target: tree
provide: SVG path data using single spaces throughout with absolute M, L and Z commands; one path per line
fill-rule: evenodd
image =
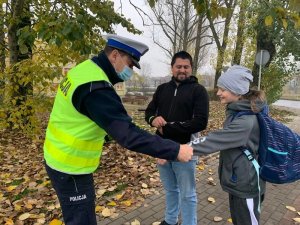
M 294 0 L 287 0 L 283 1 L 277 0 L 262 1 L 239 1 L 240 11 L 238 25 L 237 39 L 233 63 L 250 65 L 248 61 L 241 62 L 245 41 L 252 43 L 254 39 L 256 43 L 255 49 L 249 49 L 253 62 L 254 54 L 262 49 L 270 51 L 271 58 L 263 71 L 268 76 L 277 74 L 276 78 L 266 79 L 261 80 L 269 83 L 262 83 L 262 87 L 269 92 L 267 93 L 270 103 L 280 95 L 280 91 L 290 76 L 294 73 L 293 70 L 296 62 L 299 61 L 299 45 L 294 43 L 299 43 L 299 36 L 300 18 L 299 14 L 300 8 L 300 3 Z M 218 55 L 215 82 L 215 88 L 218 80 L 224 59 L 224 53 L 226 49 L 227 40 L 226 36 L 228 32 L 231 11 L 237 3 L 233 0 L 216 1 L 200 0 L 193 0 L 193 3 L 199 14 L 206 10 L 207 17 L 210 22 L 219 17 L 225 18 L 225 23 L 222 45 L 219 39 L 220 37 L 212 25 L 211 28 L 218 50 Z M 253 65 L 254 84 L 258 85 L 258 65 Z M 247 38 L 242 34 L 247 31 Z M 254 22 L 249 26 L 249 21 Z M 248 11 L 245 13 L 245 6 Z M 225 9 L 221 3 L 224 3 Z M 247 26 L 245 30 L 245 23 Z
M 263 49 L 269 51 L 270 55 L 270 60 L 265 66 L 262 71 L 262 89 L 267 91 L 268 101 L 271 103 L 278 99 L 281 95 L 283 87 L 286 83 L 295 73 L 295 68 L 296 64 L 300 59 L 300 46 L 295 43 L 300 43 L 300 35 L 299 31 L 300 25 L 300 15 L 295 11 L 291 10 L 290 1 L 271 0 L 270 2 L 260 1 L 256 4 L 253 4 L 254 10 L 258 12 L 257 23 L 254 27 L 257 33 L 256 40 L 257 52 Z M 253 67 L 254 85 L 258 85 L 259 67 L 255 63 Z
M 225 1 L 218 4 L 216 1 L 212 1 L 206 0 L 204 1 L 206 14 L 210 25 L 210 28 L 212 32 L 217 48 L 218 52 L 217 59 L 216 73 L 215 77 L 214 88 L 218 87 L 217 86 L 217 81 L 221 74 L 222 69 L 223 65 L 225 52 L 227 47 L 228 37 L 230 26 L 230 22 L 233 15 L 233 12 L 236 6 L 237 2 L 237 0 L 225 0 Z M 217 28 L 214 23 L 214 20 L 218 18 L 219 16 L 225 18 L 224 25 L 223 35 L 222 36 L 222 41 L 220 36 L 217 32 Z M 223 5 L 224 3 L 225 7 Z
M 3 18 L 4 14 L 2 6 L 0 9 L 0 72 L 3 72 L 5 68 L 5 39 L 4 24 L 4 16 Z
M 113 33 L 113 24 L 120 24 L 130 32 L 135 33 L 140 33 L 128 20 L 118 13 L 114 12 L 112 1 L 96 1 L 92 0 L 70 1 L 64 1 L 13 0 L 9 1 L 1 1 L 1 8 L 6 11 L 0 11 L 3 15 L 0 21 L 6 31 L 5 42 L 1 41 L 1 32 L 0 37 L 1 50 L 5 47 L 6 51 L 0 55 L 9 58 L 9 62 L 4 71 L 0 73 L 0 80 L 5 82 L 5 89 L 0 91 L 5 92 L 5 98 L 2 106 L 6 111 L 6 115 L 3 119 L 4 125 L 12 128 L 21 129 L 28 132 L 39 125 L 37 118 L 37 113 L 40 113 L 43 105 L 49 106 L 48 95 L 53 83 L 53 79 L 61 77 L 61 72 L 63 65 L 70 62 L 77 63 L 88 57 L 92 53 L 97 53 L 104 43 L 102 36 L 102 32 Z
M 0 73 L 3 73 L 5 68 L 5 40 L 4 23 L 3 14 L 4 16 L 4 14 L 2 6 L 0 9 Z M 0 90 L 4 88 L 4 82 L 1 78 L 0 81 Z M 2 104 L 3 98 L 4 97 L 3 94 L 2 95 L 0 91 L 0 104 Z
M 243 51 L 244 43 L 245 39 L 244 35 L 246 18 L 245 19 L 247 7 L 249 6 L 249 5 L 248 1 L 240 1 L 239 7 L 240 7 L 239 13 L 237 34 L 237 40 L 235 46 L 234 56 L 232 62 L 232 64 L 240 65 Z
M 265 67 L 269 67 L 272 62 L 280 60 L 284 60 L 291 55 L 295 56 L 295 61 L 299 60 L 300 54 L 300 46 L 293 43 L 299 43 L 299 31 L 296 29 L 300 28 L 300 17 L 294 12 L 289 10 L 289 1 L 272 0 L 271 2 L 259 1 L 258 3 L 253 5 L 254 10 L 258 11 L 257 23 L 255 27 L 257 35 L 256 39 L 257 51 L 260 51 L 261 49 L 268 50 L 270 54 L 270 59 Z M 258 67 L 255 63 L 253 67 L 254 78 L 254 82 L 257 86 L 258 82 Z
M 193 73 L 196 74 L 204 55 L 206 46 L 212 44 L 212 36 L 207 34 L 209 27 L 205 23 L 205 14 L 197 15 L 197 14 L 191 4 L 191 0 L 178 0 L 174 1 L 166 0 L 160 0 L 156 1 L 148 1 L 153 16 L 138 7 L 131 1 L 130 2 L 139 13 L 147 16 L 151 24 L 146 23 L 144 19 L 143 20 L 144 24 L 153 27 L 153 42 L 161 48 L 170 60 L 176 52 L 184 50 L 189 52 L 194 57 Z M 161 36 L 161 31 L 163 34 L 163 39 Z

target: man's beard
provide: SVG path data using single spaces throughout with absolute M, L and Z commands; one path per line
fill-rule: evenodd
M 187 74 L 178 74 L 176 77 L 174 76 L 175 81 L 179 83 L 180 83 L 188 79 L 189 77 Z M 186 77 L 182 79 L 178 79 L 178 77 L 182 77 L 183 75 Z

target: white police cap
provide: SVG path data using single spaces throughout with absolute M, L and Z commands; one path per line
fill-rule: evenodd
M 146 53 L 149 49 L 150 48 L 146 45 L 140 42 L 127 38 L 118 35 L 112 34 L 108 34 L 103 36 L 107 39 L 107 41 L 106 45 L 120 50 L 131 56 L 135 66 L 140 69 L 140 65 L 139 63 L 140 57 Z

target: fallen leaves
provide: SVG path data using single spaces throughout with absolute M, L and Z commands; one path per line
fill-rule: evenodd
M 132 223 L 131 221 L 131 225 L 141 225 L 140 220 L 139 222 L 136 218 Z
M 103 217 L 107 217 L 111 216 L 113 212 L 112 211 L 112 210 L 108 208 L 104 208 L 101 213 Z
M 0 224 L 20 224 L 24 222 L 27 224 L 43 224 L 56 223 L 54 218 L 62 218 L 60 207 L 57 197 L 52 187 L 44 168 L 43 160 L 42 145 L 38 148 L 33 148 L 30 140 L 25 138 L 22 134 L 18 134 L 6 132 L 0 134 L 0 161 L 1 165 L 0 172 Z M 112 142 L 105 145 L 104 151 L 105 153 L 102 158 L 99 172 L 94 173 L 94 177 L 96 194 L 96 213 L 104 219 L 104 215 L 108 217 L 113 218 L 119 214 L 115 213 L 120 210 L 129 210 L 133 206 L 137 206 L 142 204 L 145 196 L 157 194 L 156 188 L 161 186 L 159 175 L 157 171 L 155 160 L 153 158 L 142 155 L 126 150 L 117 144 Z M 127 162 L 131 162 L 130 166 Z
M 290 206 L 286 206 L 287 209 L 291 211 L 296 212 L 296 209 L 294 207 Z
M 148 188 L 148 185 L 146 183 L 142 183 L 142 187 L 144 188 Z
M 14 186 L 10 186 L 5 189 L 9 192 L 10 192 L 16 189 L 17 186 L 15 184 Z
M 219 222 L 223 220 L 223 218 L 218 216 L 216 216 L 212 219 L 216 222 Z
M 216 201 L 213 197 L 208 197 L 208 200 L 209 202 L 214 204 Z
M 50 221 L 49 225 L 63 225 L 63 222 L 57 219 L 52 219 L 54 220 Z
M 296 208 L 292 206 L 286 206 L 287 209 L 293 212 L 296 212 L 298 216 L 299 214 L 300 216 L 300 212 L 297 212 Z M 295 221 L 296 223 L 300 223 L 300 217 L 294 217 L 296 218 L 292 218 L 294 222 Z
M 22 221 L 27 219 L 32 215 L 29 213 L 25 213 L 21 215 L 17 218 Z
M 101 212 L 101 215 L 105 218 L 109 217 L 114 218 L 116 218 L 118 215 L 118 213 L 116 213 L 116 208 L 109 208 L 105 207 Z
M 207 179 L 207 183 L 211 185 L 216 186 L 216 183 L 212 177 L 210 177 Z
M 132 201 L 130 200 L 125 200 L 127 201 L 122 201 L 121 204 L 126 206 L 127 207 L 131 206 L 132 205 Z
M 111 201 L 106 204 L 109 206 L 116 206 L 117 205 L 115 201 Z
M 8 218 L 4 218 L 4 220 L 5 224 L 3 225 L 14 225 L 14 223 L 12 219 Z
M 160 225 L 162 223 L 160 222 L 156 222 L 152 223 L 152 225 Z
M 295 222 L 300 223 L 300 218 L 293 218 L 293 219 Z
M 25 222 L 28 224 L 40 224 L 61 225 L 64 223 L 57 218 L 62 218 L 61 212 L 57 197 L 52 187 L 44 168 L 43 159 L 43 142 L 33 142 L 22 135 L 15 132 L 0 132 L 0 162 L 1 166 L 0 171 L 0 224 L 12 225 L 13 224 L 21 224 Z M 120 210 L 128 211 L 137 206 L 143 204 L 145 198 L 151 195 L 158 194 L 157 188 L 162 187 L 157 170 L 155 160 L 151 157 L 135 153 L 127 150 L 115 143 L 106 143 L 104 147 L 99 170 L 94 173 L 94 178 L 96 194 L 96 206 L 95 210 L 100 219 L 107 218 L 114 218 Z M 224 118 L 224 107 L 214 102 L 210 102 L 210 117 L 207 130 L 201 133 L 204 135 L 210 130 L 215 130 L 221 128 Z M 153 128 L 145 124 L 143 113 L 133 112 L 133 118 L 143 129 L 153 132 Z M 215 174 L 204 162 L 200 162 L 197 166 L 199 173 L 206 173 L 211 177 Z M 214 179 L 207 179 L 208 185 L 217 185 Z M 137 223 L 140 221 L 134 221 L 132 223 Z M 43 140 L 43 136 L 39 138 Z

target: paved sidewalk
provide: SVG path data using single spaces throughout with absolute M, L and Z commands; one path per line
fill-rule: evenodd
M 217 171 L 218 163 L 218 154 L 207 157 L 205 169 L 197 173 L 198 213 L 198 225 L 228 225 L 233 224 L 227 221 L 230 217 L 228 202 L 228 194 L 221 190 L 218 179 Z M 288 184 L 276 185 L 268 183 L 265 199 L 262 205 L 261 225 L 292 225 L 296 224 L 291 218 L 300 217 L 297 213 L 300 212 L 300 181 Z M 164 214 L 165 198 L 162 190 L 159 190 L 161 194 L 152 196 L 145 200 L 144 206 L 139 207 L 127 213 L 123 212 L 114 220 L 108 219 L 98 221 L 98 225 L 130 225 L 134 220 L 138 220 L 141 225 L 151 225 L 155 222 L 163 220 Z M 300 134 L 300 128 L 299 124 L 300 116 L 298 115 L 293 121 L 288 124 L 290 126 Z M 213 178 L 216 185 L 214 186 L 208 183 L 209 176 Z M 297 212 L 292 212 L 285 207 L 289 206 L 296 207 Z M 224 219 L 219 222 L 214 222 L 214 216 L 222 217 Z M 210 203 L 207 199 L 212 196 L 216 201 L 215 203 Z M 213 174 L 212 175 L 208 174 L 210 170 Z
M 226 224 L 228 225 L 233 224 L 226 221 L 230 218 L 227 193 L 221 190 L 219 185 L 217 176 L 218 156 L 214 156 L 207 159 L 207 164 L 204 170 L 198 172 L 197 179 L 198 207 L 198 224 L 201 225 Z M 278 185 L 268 184 L 267 187 L 267 193 L 264 201 L 262 207 L 261 224 L 268 225 L 291 225 L 296 223 L 291 218 L 300 217 L 297 212 L 293 212 L 286 209 L 286 206 L 293 206 L 299 213 L 300 209 L 300 181 L 289 184 Z M 164 216 L 164 201 L 165 199 L 163 194 L 158 195 L 155 195 L 145 200 L 144 206 L 135 209 L 128 213 L 123 212 L 114 220 L 107 219 L 98 221 L 98 225 L 130 225 L 135 219 L 139 221 L 141 225 L 153 225 L 151 224 L 162 220 Z M 207 178 L 212 177 L 217 184 L 216 186 L 209 184 Z M 216 216 L 224 218 L 219 222 L 214 222 L 213 219 Z M 207 201 L 208 197 L 213 197 L 216 201 L 214 204 Z M 209 168 L 213 172 L 213 176 L 208 174 Z M 163 193 L 162 189 L 159 193 Z

